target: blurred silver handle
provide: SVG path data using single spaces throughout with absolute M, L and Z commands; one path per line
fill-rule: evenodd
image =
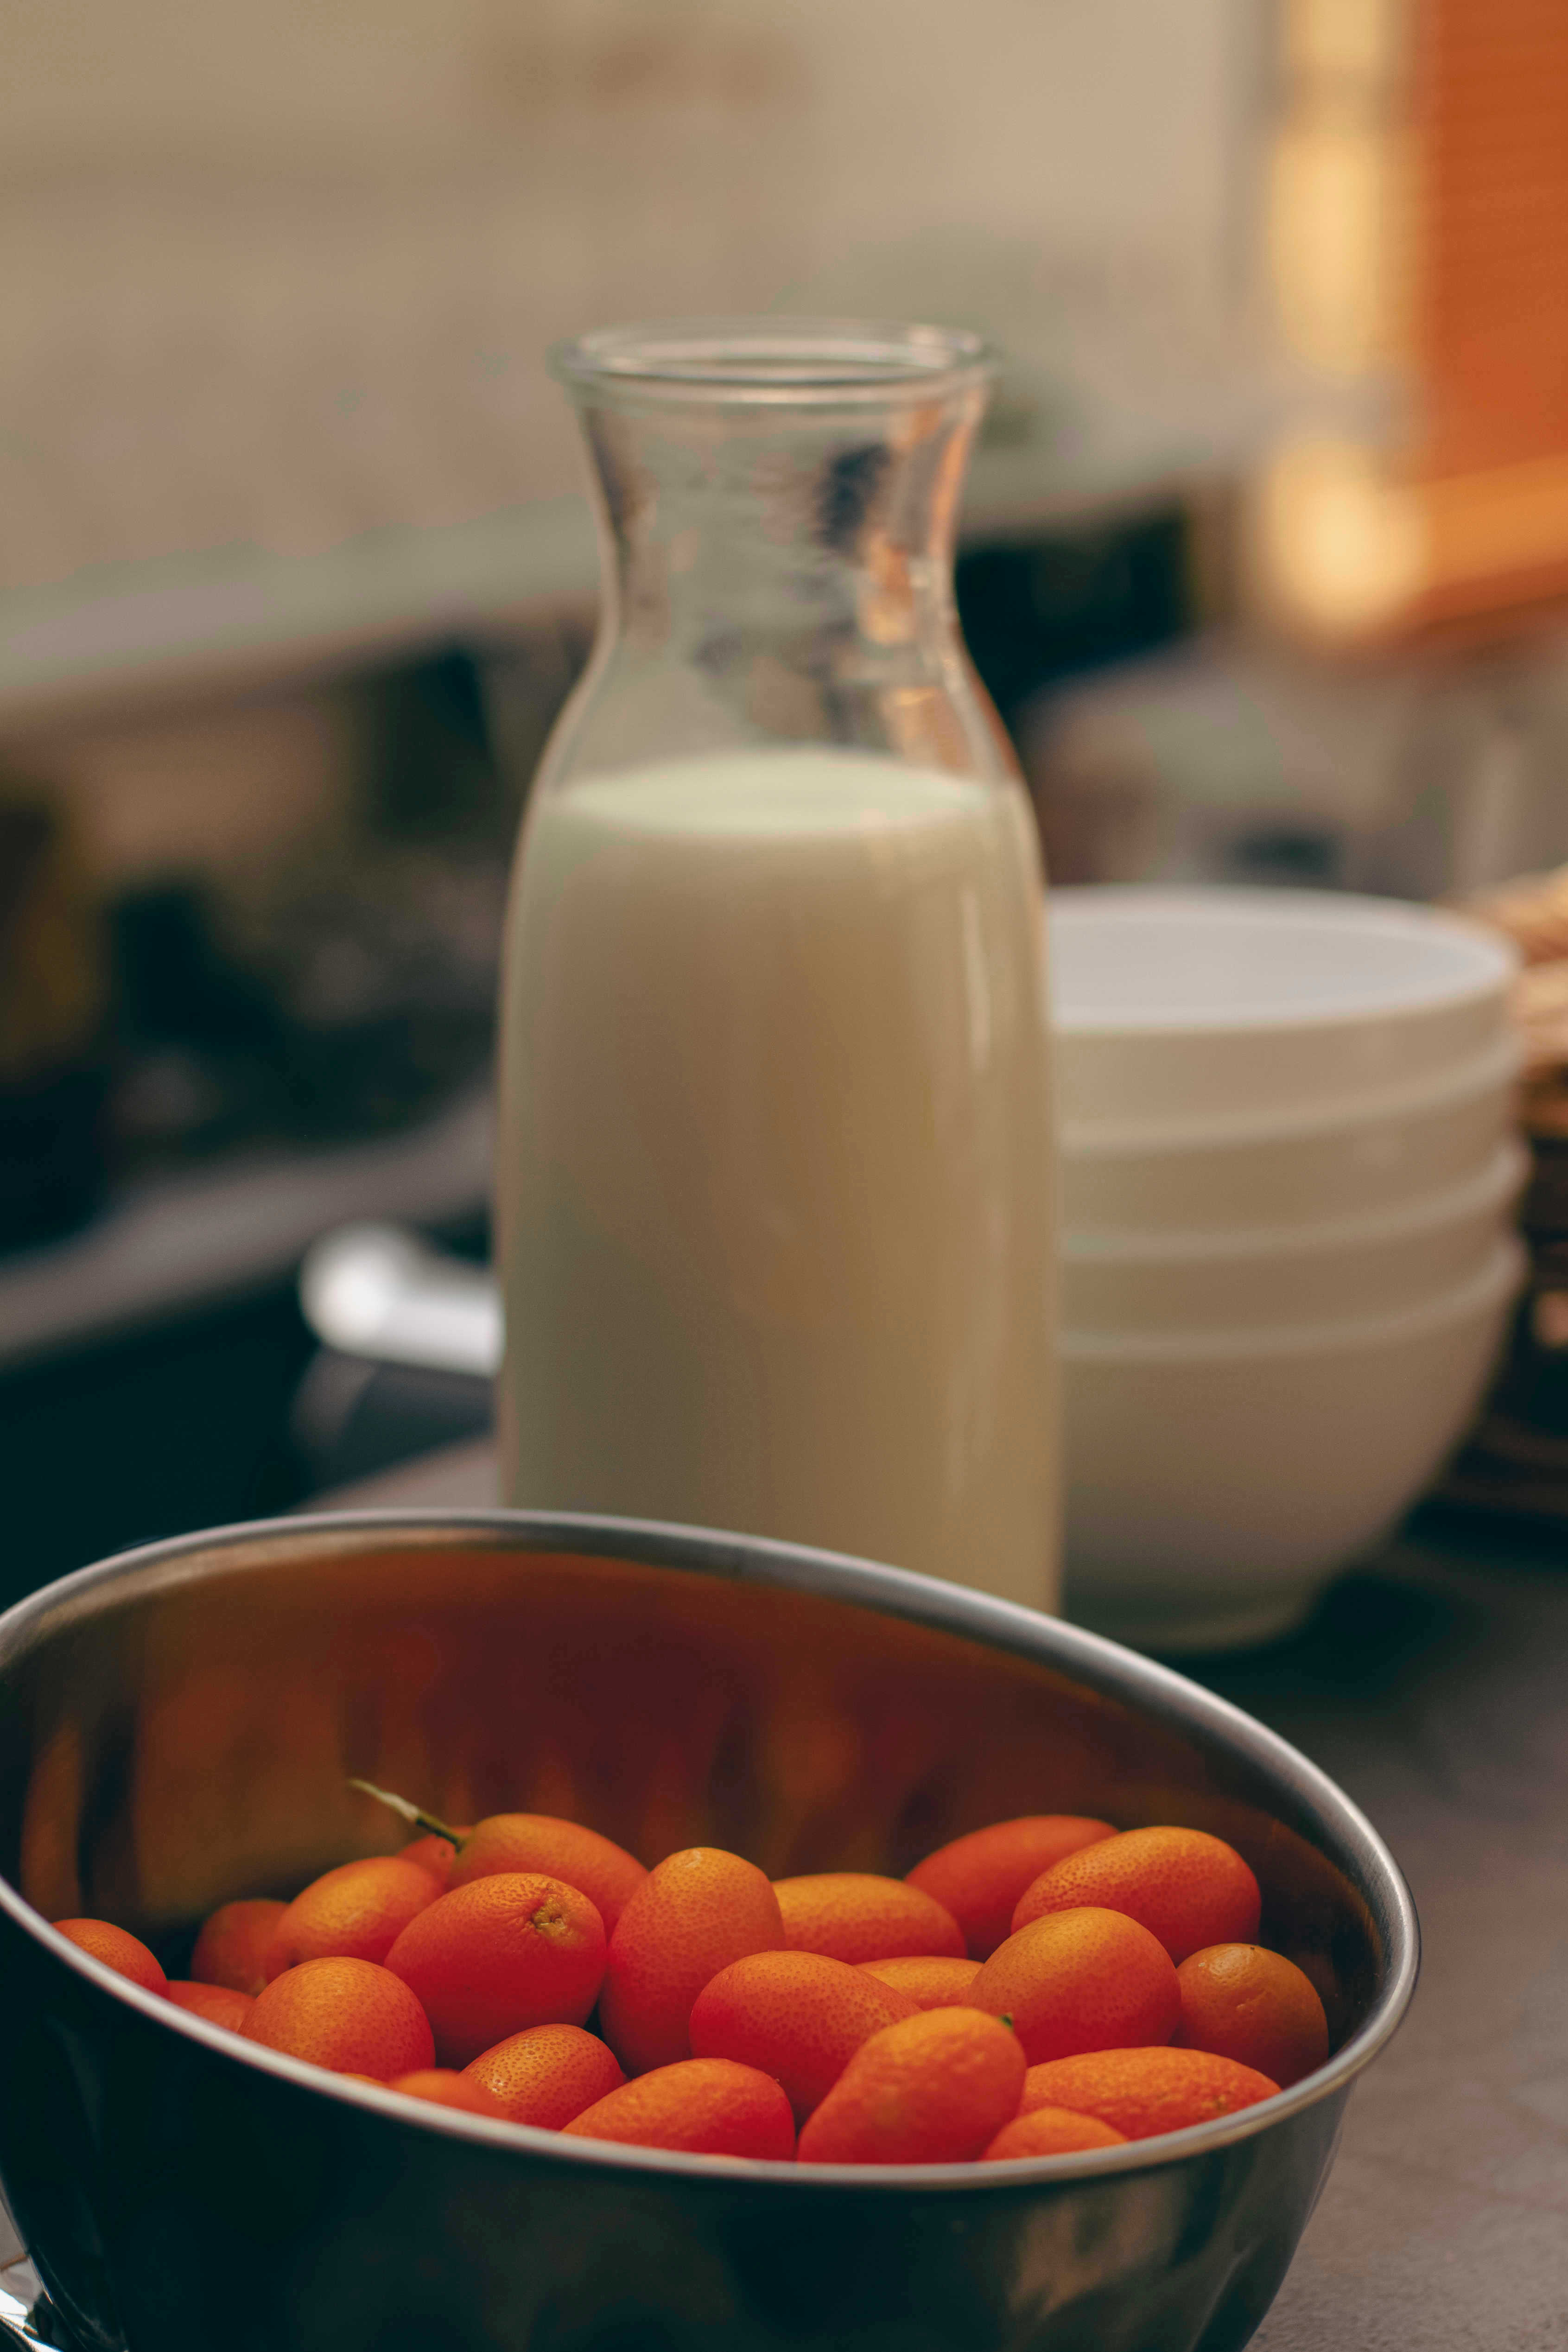
M 26 2347 L 31 2351 L 57 2352 L 62 2338 L 57 2317 L 47 2301 L 40 2279 L 24 2252 L 0 2268 L 0 2347 Z
M 302 1312 L 319 1340 L 344 1355 L 490 1380 L 500 1367 L 503 1326 L 499 1290 L 488 1271 L 433 1248 L 402 1227 L 363 1223 L 340 1228 L 319 1239 L 302 1261 L 299 1286 Z

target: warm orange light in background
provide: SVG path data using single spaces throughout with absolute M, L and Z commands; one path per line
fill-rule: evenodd
M 1363 120 L 1308 120 L 1291 122 L 1281 131 L 1272 160 L 1269 208 L 1271 273 L 1286 341 L 1296 354 L 1329 377 L 1356 378 L 1389 362 L 1397 355 L 1401 283 L 1395 253 L 1401 176 L 1396 143 L 1380 126 Z
M 1325 96 L 1336 89 L 1358 93 L 1391 79 L 1402 54 L 1408 0 L 1285 0 L 1281 43 L 1281 56 L 1297 85 L 1312 85 Z
M 1444 620 L 1568 594 L 1568 10 L 1562 0 L 1423 0 L 1415 91 L 1422 158 L 1424 230 L 1416 299 L 1416 351 L 1422 417 L 1416 467 L 1430 492 L 1433 557 L 1423 616 Z
M 1359 377 L 1389 365 L 1405 341 L 1409 157 L 1401 113 L 1409 0 L 1284 0 L 1281 40 L 1284 83 L 1281 114 L 1273 149 L 1268 206 L 1270 273 L 1286 343 L 1308 365 L 1331 377 Z
M 1383 634 L 1406 614 L 1424 587 L 1430 564 L 1422 501 L 1391 478 L 1377 451 L 1349 436 L 1304 433 L 1285 442 L 1265 472 L 1255 511 L 1255 555 L 1273 604 L 1289 622 L 1329 640 L 1360 639 Z
M 1357 384 L 1396 383 L 1398 422 L 1382 441 L 1367 429 L 1308 423 L 1288 437 L 1265 467 L 1255 509 L 1254 566 L 1263 601 L 1285 624 L 1322 639 L 1356 642 L 1441 628 L 1493 628 L 1568 597 L 1568 9 L 1562 0 L 1286 0 L 1281 47 L 1285 81 L 1270 188 L 1269 258 L 1285 342 L 1331 394 Z

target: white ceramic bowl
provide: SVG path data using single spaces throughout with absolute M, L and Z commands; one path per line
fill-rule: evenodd
M 1067 1233 L 1061 1241 L 1061 1316 L 1067 1328 L 1103 1332 L 1132 1330 L 1180 1332 L 1331 1322 L 1412 1308 L 1459 1287 L 1480 1271 L 1508 1230 L 1530 1163 L 1522 1144 L 1511 1140 L 1501 1144 L 1479 1173 L 1450 1190 L 1355 1218 L 1218 1234 Z
M 1506 1037 L 1443 1079 L 1387 1090 L 1379 1105 L 1342 1105 L 1267 1116 L 1221 1133 L 1210 1123 L 1172 1121 L 1132 1134 L 1067 1132 L 1061 1140 L 1061 1221 L 1064 1230 L 1214 1234 L 1362 1216 L 1451 1189 L 1480 1174 L 1511 1130 L 1519 1053 Z
M 1431 1480 L 1479 1404 L 1523 1273 L 1523 1251 L 1508 1240 L 1466 1286 L 1400 1315 L 1333 1325 L 1189 1336 L 1066 1333 L 1063 1340 L 1068 1534 L 1067 1614 L 1139 1646 L 1181 1651 L 1231 1646 L 1277 1636 L 1303 1616 L 1329 1575 L 1384 1534 Z
M 1253 1118 L 1263 1113 L 1376 1099 L 1388 1088 L 1438 1078 L 1495 1046 L 1506 1030 L 1506 997 L 1518 961 L 1504 940 L 1455 915 L 1403 902 L 1316 892 L 1099 887 L 1051 891 L 1047 903 L 1061 1115 L 1070 1137 L 1082 1128 L 1120 1129 L 1168 1119 Z

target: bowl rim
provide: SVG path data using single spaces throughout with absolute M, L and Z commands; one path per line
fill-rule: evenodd
M 1497 1002 L 1500 1019 L 1503 997 L 1522 965 L 1519 952 L 1501 932 L 1457 910 L 1369 894 L 1212 885 L 1091 884 L 1061 886 L 1047 895 L 1047 937 L 1054 952 L 1056 920 L 1105 917 L 1113 924 L 1145 914 L 1240 929 L 1312 916 L 1325 932 L 1437 941 L 1469 951 L 1469 969 L 1422 992 L 1328 1008 L 1321 1006 L 1260 1011 L 1245 1004 L 1222 1004 L 1202 1013 L 1166 1009 L 1154 1001 L 1144 1010 L 1056 1015 L 1058 1034 L 1065 1043 L 1169 1045 L 1182 1039 L 1208 1048 L 1218 1041 L 1253 1042 L 1317 1032 L 1330 1038 L 1388 1023 L 1399 1026 L 1468 1005 Z
M 1063 1362 L 1180 1367 L 1254 1359 L 1263 1360 L 1356 1353 L 1427 1338 L 1499 1307 L 1523 1284 L 1529 1257 L 1521 1240 L 1504 1233 L 1479 1268 L 1459 1284 L 1409 1306 L 1376 1316 L 1324 1322 L 1166 1330 L 1134 1328 L 1108 1330 L 1061 1330 L 1058 1350 Z
M 1197 1265 L 1285 1257 L 1304 1257 L 1423 1237 L 1490 1211 L 1500 1211 L 1521 1191 L 1531 1169 L 1531 1157 L 1520 1137 L 1504 1137 L 1475 1173 L 1443 1190 L 1337 1219 L 1215 1229 L 1138 1227 L 1079 1227 L 1061 1234 L 1061 1255 L 1065 1262 L 1089 1269 L 1113 1265 Z
M 0 1613 L 0 1675 L 51 1620 L 68 1622 L 107 1586 L 135 1581 L 149 1592 L 195 1580 L 199 1559 L 252 1549 L 257 1568 L 307 1544 L 348 1553 L 393 1539 L 415 1548 L 444 1538 L 475 1548 L 583 1552 L 811 1593 L 957 1634 L 1050 1666 L 1184 1729 L 1218 1736 L 1332 1824 L 1388 1951 L 1387 1977 L 1362 2023 L 1323 2066 L 1299 2083 L 1229 2116 L 1122 2147 L 1048 2157 L 936 2165 L 825 2165 L 695 2155 L 592 2140 L 465 2113 L 346 2079 L 229 2032 L 130 1981 L 65 1937 L 0 1876 L 0 1911 L 37 1947 L 103 1992 L 236 2065 L 253 2067 L 327 2099 L 347 2100 L 418 2127 L 540 2159 L 721 2185 L 764 2184 L 801 2194 L 847 2189 L 861 2193 L 973 2193 L 1107 2177 L 1186 2161 L 1241 2142 L 1347 2090 L 1396 2032 L 1414 1994 L 1419 1969 L 1420 1930 L 1413 1899 L 1397 1863 L 1364 1813 L 1319 1767 L 1253 1717 L 1167 1666 L 1085 1629 L 967 1588 L 827 1550 L 725 1531 L 604 1515 L 500 1508 L 325 1511 L 199 1530 L 137 1547 L 57 1580 Z
M 1525 1066 L 1522 1041 L 1507 1032 L 1481 1052 L 1440 1072 L 1351 1095 L 1267 1109 L 1204 1113 L 1176 1119 L 1082 1119 L 1066 1117 L 1061 1119 L 1060 1143 L 1063 1156 L 1075 1160 L 1154 1159 L 1343 1135 L 1392 1119 L 1418 1118 L 1465 1107 L 1491 1092 L 1507 1090 L 1521 1079 Z

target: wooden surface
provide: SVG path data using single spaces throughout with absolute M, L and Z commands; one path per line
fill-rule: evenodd
M 1354 2093 L 1338 2160 L 1290 2275 L 1254 2343 L 1259 2352 L 1552 2352 L 1568 2347 L 1568 1540 L 1472 1531 L 1452 1517 L 1433 1519 L 1364 1570 L 1342 1580 L 1302 1635 L 1270 1651 L 1186 1667 L 1281 1732 L 1328 1771 L 1367 1812 L 1407 1873 L 1422 1919 L 1423 1980 L 1406 2024 Z M 486 1446 L 444 1451 L 329 1499 L 344 1506 L 483 1505 L 495 1499 L 494 1465 Z

